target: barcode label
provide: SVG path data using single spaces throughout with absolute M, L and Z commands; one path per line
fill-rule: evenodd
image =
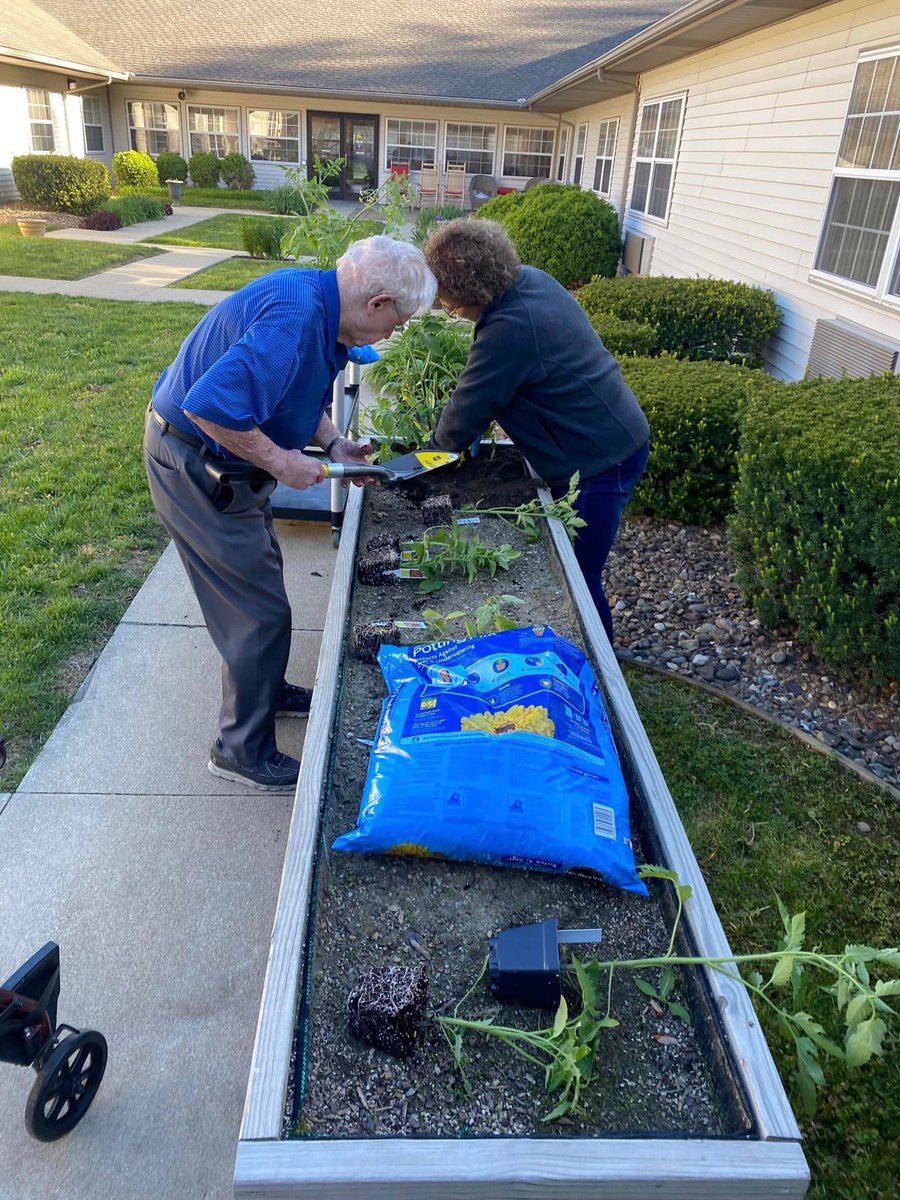
M 610 807 L 595 803 L 592 805 L 594 832 L 594 836 L 615 840 L 616 834 L 614 810 Z

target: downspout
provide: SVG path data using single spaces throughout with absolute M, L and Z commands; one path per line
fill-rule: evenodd
M 573 159 L 572 151 L 574 146 L 575 131 L 576 127 L 574 123 L 564 118 L 558 113 L 557 137 L 559 141 L 560 128 L 563 123 L 569 127 L 569 138 L 567 146 L 567 159 Z M 564 175 L 567 174 L 567 162 L 564 166 Z M 586 146 L 585 148 L 585 159 L 586 157 Z M 560 180 L 560 182 L 565 182 L 565 180 Z
M 597 67 L 597 79 L 602 82 L 609 81 L 625 87 L 634 95 L 634 108 L 629 133 L 626 158 L 626 174 L 619 211 L 619 221 L 620 231 L 623 227 L 628 187 L 631 176 L 631 166 L 636 134 L 637 125 L 640 112 L 640 75 L 629 78 L 617 76 L 605 71 L 602 67 Z

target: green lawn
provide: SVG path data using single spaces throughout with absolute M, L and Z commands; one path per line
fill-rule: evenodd
M 106 642 L 166 541 L 150 503 L 141 455 L 143 417 L 153 381 L 174 356 L 182 339 L 208 309 L 191 304 L 135 303 L 0 293 L 2 419 L 0 423 L 0 530 L 0 732 L 6 739 L 8 762 L 0 778 L 0 790 L 12 791 L 62 714 L 93 659 Z
M 16 224 L 0 224 L 0 275 L 20 276 L 65 279 L 77 279 L 158 253 L 154 248 L 140 245 L 88 242 L 44 237 L 26 238 L 21 235 Z
M 144 240 L 156 244 L 209 247 L 236 250 L 244 250 L 241 232 L 242 215 L 237 214 L 221 214 L 169 234 L 158 235 Z
M 774 895 L 779 894 L 791 912 L 807 912 L 807 944 L 829 952 L 851 942 L 896 947 L 900 941 L 900 906 L 896 884 L 900 876 L 900 812 L 894 799 L 770 726 L 717 699 L 633 667 L 625 674 L 734 951 L 749 952 L 776 948 L 782 932 Z M 854 1072 L 827 1058 L 823 1066 L 831 1083 L 815 1117 L 805 1117 L 794 1079 L 793 1044 L 783 1039 L 768 1013 L 759 1014 L 802 1127 L 813 1179 L 809 1200 L 893 1200 L 897 1195 L 897 1165 L 900 1160 L 900 1049 L 895 1028 L 885 1056 Z M 828 1028 L 834 1028 L 831 1001 L 807 985 L 803 1006 Z M 860 833 L 858 821 L 868 823 L 872 832 Z
M 199 288 L 221 290 L 237 290 L 253 280 L 274 270 L 302 265 L 294 262 L 272 261 L 237 257 L 214 265 L 168 286 L 176 288 Z

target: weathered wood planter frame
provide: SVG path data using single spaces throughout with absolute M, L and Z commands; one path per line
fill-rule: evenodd
M 296 1197 L 309 1200 L 468 1200 L 479 1195 L 495 1200 L 633 1200 L 648 1196 L 682 1200 L 803 1197 L 810 1182 L 798 1126 L 744 986 L 709 971 L 706 980 L 727 1055 L 755 1127 L 755 1137 L 738 1139 L 620 1138 L 478 1138 L 457 1140 L 404 1137 L 372 1139 L 301 1140 L 284 1137 L 314 863 L 359 533 L 365 500 L 363 489 L 350 489 L 323 637 L 314 696 L 284 863 L 234 1175 L 236 1197 Z M 587 648 L 601 683 L 626 775 L 652 826 L 652 839 L 662 860 L 694 889 L 685 913 L 686 932 L 700 955 L 729 955 L 728 943 L 671 796 L 614 655 L 606 639 L 565 532 L 554 520 L 549 527 L 549 543 L 570 589 Z

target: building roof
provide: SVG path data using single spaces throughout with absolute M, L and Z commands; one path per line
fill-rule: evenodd
M 512 104 L 545 89 L 679 8 L 676 0 L 457 0 L 430 5 L 419 0 L 263 0 L 253 6 L 242 0 L 76 0 L 40 0 L 46 12 L 139 78 L 181 84 L 225 84 L 290 89 L 314 94 L 406 98 L 417 101 L 463 100 Z M 0 0 L 0 5 L 20 5 L 23 0 Z
M 53 69 L 70 71 L 77 75 L 108 75 L 124 80 L 126 72 L 53 15 L 30 0 L 0 0 L 0 61 L 39 63 Z

